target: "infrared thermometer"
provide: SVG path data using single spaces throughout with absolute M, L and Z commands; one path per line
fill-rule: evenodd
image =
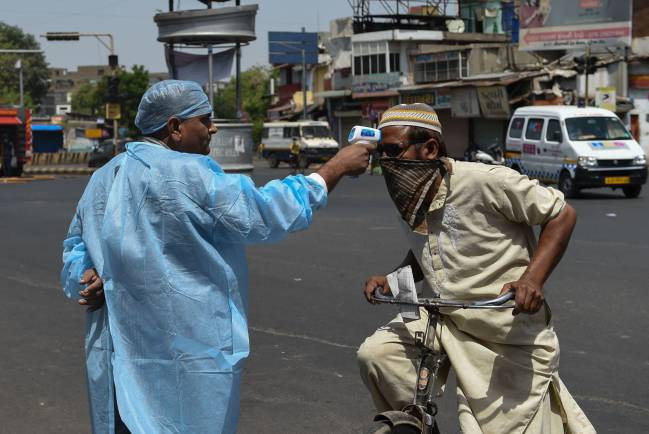
M 348 137 L 348 141 L 351 145 L 360 141 L 366 141 L 375 145 L 380 141 L 381 137 L 381 131 L 378 129 L 362 126 L 354 126 L 350 131 Z

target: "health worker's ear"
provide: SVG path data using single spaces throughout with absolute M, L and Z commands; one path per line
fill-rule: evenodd
M 168 137 L 170 137 L 174 143 L 180 143 L 182 136 L 182 121 L 176 117 L 172 117 L 168 119 L 167 124 Z

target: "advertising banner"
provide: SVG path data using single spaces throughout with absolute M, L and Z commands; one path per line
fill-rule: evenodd
M 592 46 L 630 46 L 631 38 L 632 0 L 522 0 L 519 10 L 520 33 L 519 40 L 519 50 L 562 50 L 582 47 L 588 44 Z

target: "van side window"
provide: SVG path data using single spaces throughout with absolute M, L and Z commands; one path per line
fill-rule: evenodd
M 514 138 L 521 138 L 524 124 L 524 118 L 514 118 L 511 124 L 509 133 L 509 137 Z
M 283 130 L 283 137 L 286 138 L 291 138 L 291 128 L 289 127 L 284 127 Z
M 268 138 L 269 136 L 269 129 L 267 128 L 263 128 L 262 131 L 262 138 Z
M 544 123 L 544 119 L 536 118 L 530 118 L 528 121 L 526 130 L 525 134 L 525 138 L 531 140 L 539 140 L 541 137 Z
M 555 142 L 562 143 L 562 135 L 559 121 L 555 119 L 551 119 L 548 123 L 546 134 L 546 142 Z

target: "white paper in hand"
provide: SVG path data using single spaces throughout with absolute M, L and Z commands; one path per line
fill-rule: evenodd
M 393 296 L 397 300 L 406 302 L 417 303 L 418 301 L 416 287 L 411 267 L 409 266 L 398 269 L 392 273 L 386 276 L 389 285 Z M 420 319 L 418 306 L 404 306 L 400 306 L 400 312 L 403 319 Z

